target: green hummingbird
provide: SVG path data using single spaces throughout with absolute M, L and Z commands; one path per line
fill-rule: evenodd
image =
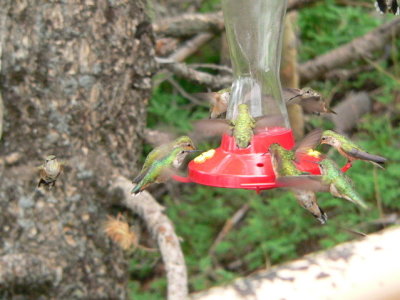
M 318 163 L 321 171 L 321 175 L 310 175 L 290 176 L 282 177 L 277 180 L 282 186 L 293 187 L 306 190 L 330 192 L 333 196 L 345 199 L 358 205 L 365 209 L 367 205 L 355 189 L 353 184 L 350 178 L 342 172 L 335 162 L 330 159 L 326 158 Z
M 231 135 L 235 138 L 236 144 L 238 148 L 247 148 L 250 144 L 254 129 L 258 130 L 258 129 L 277 125 L 281 123 L 283 119 L 280 115 L 270 115 L 253 118 L 250 113 L 247 104 L 239 104 L 237 116 L 234 120 L 217 119 L 209 120 L 199 120 L 194 122 L 195 132 L 198 135 L 203 136 L 213 136 L 225 134 Z
M 157 160 L 163 157 L 176 148 L 181 147 L 185 150 L 195 150 L 195 147 L 190 137 L 186 136 L 182 136 L 169 143 L 164 144 L 153 149 L 147 156 L 140 172 L 133 181 L 133 183 L 138 183 L 151 165 Z
M 177 169 L 183 162 L 187 154 L 197 150 L 185 150 L 185 147 L 179 146 L 172 149 L 166 154 L 162 157 L 153 161 L 150 166 L 141 173 L 135 180 L 137 180 L 137 183 L 130 193 L 137 194 L 145 189 L 150 185 L 154 183 L 160 183 L 164 182 L 169 179 L 174 172 L 174 169 Z
M 362 160 L 370 162 L 382 168 L 383 168 L 382 164 L 383 165 L 387 160 L 386 158 L 380 156 L 367 153 L 367 152 L 347 138 L 333 131 L 329 130 L 325 130 L 322 134 L 321 139 L 321 144 L 327 144 L 337 149 L 339 153 L 347 159 L 350 165 L 354 160 Z
M 280 177 L 291 176 L 299 176 L 303 174 L 296 166 L 295 162 L 298 153 L 302 152 L 306 152 L 310 149 L 308 145 L 316 143 L 314 141 L 320 137 L 319 129 L 311 132 L 299 143 L 294 147 L 294 151 L 286 149 L 276 143 L 270 145 L 269 151 L 273 168 L 278 181 Z M 321 224 L 325 224 L 328 218 L 325 212 L 319 207 L 315 193 L 313 191 L 309 190 L 294 188 L 291 189 L 299 205 L 309 211 Z
M 238 112 L 237 116 L 235 120 L 231 120 L 231 124 L 233 127 L 233 135 L 235 139 L 236 143 L 239 148 L 245 148 L 249 146 L 251 139 L 253 135 L 253 130 L 256 125 L 256 121 L 251 115 L 248 108 L 248 104 L 238 104 Z
M 390 12 L 396 15 L 399 15 L 400 13 L 399 5 L 397 1 L 398 0 L 376 0 L 375 5 L 378 11 L 382 13 L 388 13 Z
M 323 99 L 320 93 L 308 87 L 300 89 L 291 88 L 287 88 L 283 89 L 283 98 L 285 99 L 286 105 L 296 104 L 300 105 L 305 113 L 313 114 L 330 113 L 336 114 L 336 112 L 330 108 L 327 104 Z
M 39 167 L 38 167 L 40 179 L 37 186 L 39 188 L 42 184 L 46 186 L 50 189 L 54 186 L 57 179 L 63 170 L 64 168 L 65 163 L 57 160 L 56 156 L 52 155 L 50 155 L 45 158 L 45 162 Z

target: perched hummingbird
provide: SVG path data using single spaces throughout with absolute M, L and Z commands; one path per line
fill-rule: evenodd
M 203 93 L 199 93 L 193 94 L 196 96 L 210 103 L 210 118 L 213 119 L 218 117 L 227 111 L 227 109 L 230 97 L 231 92 L 231 88 L 226 88 L 216 92 Z
M 283 94 L 283 99 L 287 105 L 297 104 L 301 105 L 305 113 L 311 113 L 315 114 L 326 113 L 332 113 L 337 114 L 332 109 L 327 106 L 326 102 L 322 99 L 321 94 L 310 88 L 297 89 L 291 88 L 282 88 Z M 209 102 L 211 106 L 210 112 L 210 118 L 212 119 L 216 118 L 226 112 L 228 107 L 231 92 L 231 88 L 227 88 L 217 92 L 201 93 L 194 94 L 204 100 Z
M 239 148 L 245 148 L 249 146 L 251 139 L 253 135 L 253 130 L 256 126 L 256 122 L 249 112 L 247 104 L 238 104 L 238 112 L 237 116 L 235 120 L 231 120 L 231 124 L 233 125 L 233 135 L 235 139 L 236 143 Z
M 288 150 L 275 143 L 270 145 L 269 151 L 271 155 L 271 160 L 274 171 L 278 181 L 280 177 L 291 176 L 299 176 L 303 173 L 299 170 L 298 170 L 295 163 L 297 154 L 296 152 L 305 152 L 309 144 L 319 136 L 312 132 L 304 138 L 295 148 L 295 151 Z M 312 214 L 321 224 L 325 224 L 328 218 L 325 212 L 319 207 L 315 193 L 310 190 L 294 188 L 291 188 L 298 203 Z
M 195 146 L 189 136 L 182 136 L 171 142 L 157 147 L 152 150 L 147 156 L 141 171 L 133 181 L 133 183 L 138 183 L 146 172 L 149 167 L 157 160 L 158 160 L 166 155 L 174 149 L 180 147 L 184 150 L 195 150 Z
M 399 15 L 400 11 L 398 2 L 396 1 L 398 0 L 376 0 L 375 5 L 378 11 L 382 13 L 392 13 L 396 15 Z
M 57 179 L 62 171 L 64 167 L 64 163 L 63 162 L 59 162 L 54 155 L 50 155 L 45 158 L 45 162 L 37 169 L 39 169 L 39 173 L 40 179 L 38 184 L 37 187 L 39 187 L 43 184 L 49 188 L 50 189 L 54 186 Z
M 342 198 L 361 206 L 363 208 L 367 208 L 367 206 L 361 197 L 356 191 L 350 178 L 343 173 L 341 171 L 335 162 L 330 159 L 326 158 L 318 163 L 321 171 L 321 175 L 310 175 L 290 176 L 278 178 L 277 181 L 284 186 L 307 190 L 330 192 L 334 197 Z
M 382 168 L 382 165 L 386 162 L 386 158 L 376 155 L 370 154 L 345 137 L 331 130 L 327 130 L 322 133 L 321 140 L 321 144 L 328 144 L 337 149 L 341 155 L 347 158 L 349 165 L 355 160 L 361 160 L 368 161 Z
M 283 120 L 281 116 L 277 115 L 271 115 L 253 118 L 249 112 L 247 104 L 238 104 L 238 113 L 236 119 L 232 120 L 219 119 L 207 120 L 199 120 L 194 122 L 195 132 L 201 136 L 213 136 L 227 134 L 234 136 L 238 148 L 245 148 L 249 146 L 255 128 L 263 128 L 277 125 Z
M 137 194 L 142 191 L 150 185 L 154 183 L 160 183 L 164 182 L 170 178 L 176 168 L 177 170 L 184 160 L 187 153 L 192 152 L 197 150 L 185 150 L 185 147 L 179 146 L 174 148 L 162 157 L 153 161 L 149 167 L 139 174 L 141 175 L 134 179 L 137 183 L 130 193 Z
M 321 94 L 314 90 L 308 87 L 302 89 L 288 88 L 283 88 L 283 97 L 286 101 L 286 105 L 297 104 L 301 105 L 305 113 L 315 114 L 326 113 L 331 113 L 335 114 L 337 113 L 327 106 L 326 102 L 322 99 Z

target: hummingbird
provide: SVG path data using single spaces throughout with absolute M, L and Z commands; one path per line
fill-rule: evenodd
M 319 134 L 316 130 L 308 134 L 299 144 L 295 146 L 294 151 L 288 150 L 276 143 L 272 144 L 269 148 L 269 153 L 270 151 L 272 165 L 277 179 L 287 176 L 300 176 L 304 173 L 297 169 L 295 162 L 298 152 L 306 152 L 309 148 L 309 144 L 314 144 L 313 140 L 318 139 Z M 310 212 L 321 224 L 325 224 L 328 218 L 326 214 L 317 203 L 317 199 L 315 194 L 313 191 L 309 190 L 295 188 L 291 188 L 291 190 L 300 206 L 301 206 Z
M 378 11 L 382 13 L 392 13 L 395 15 L 399 15 L 400 11 L 398 2 L 396 1 L 398 0 L 376 0 L 375 5 Z
M 193 94 L 196 96 L 201 99 L 210 103 L 210 118 L 212 119 L 216 118 L 220 116 L 227 111 L 227 109 L 231 93 L 231 88 L 226 88 L 216 92 L 200 93 Z
M 253 130 L 277 125 L 282 122 L 283 118 L 278 115 L 270 115 L 253 118 L 250 113 L 247 104 L 239 104 L 237 117 L 233 120 L 218 119 L 208 120 L 199 120 L 194 122 L 195 132 L 202 136 L 212 136 L 226 134 L 232 135 L 235 139 L 237 147 L 243 149 L 249 146 L 253 134 Z
M 289 88 L 283 88 L 283 98 L 285 99 L 286 105 L 299 104 L 303 109 L 304 113 L 316 114 L 318 115 L 322 113 L 331 113 L 336 114 L 335 111 L 328 107 L 327 103 L 323 100 L 321 94 L 309 87 L 306 87 L 301 89 Z
M 133 179 L 133 183 L 138 183 L 146 172 L 149 167 L 157 160 L 163 157 L 174 149 L 180 147 L 181 147 L 185 150 L 195 150 L 195 147 L 190 137 L 186 136 L 182 136 L 169 143 L 164 144 L 153 149 L 147 156 L 143 165 L 142 169 L 135 179 Z
M 57 160 L 56 156 L 52 155 L 50 155 L 45 158 L 45 162 L 37 169 L 39 169 L 39 173 L 40 179 L 37 186 L 39 188 L 42 184 L 46 186 L 50 189 L 54 186 L 57 179 L 63 170 L 64 168 L 64 163 Z
M 362 160 L 370 162 L 382 168 L 383 168 L 382 164 L 383 165 L 387 160 L 386 158 L 380 156 L 367 153 L 367 152 L 347 138 L 333 131 L 329 130 L 325 130 L 322 134 L 321 139 L 321 144 L 326 144 L 330 145 L 338 150 L 338 152 L 348 160 L 348 164 L 351 164 L 355 160 Z
M 172 174 L 174 173 L 174 169 L 177 169 L 183 162 L 187 154 L 197 150 L 185 150 L 185 146 L 179 146 L 172 149 L 168 152 L 162 157 L 153 161 L 150 166 L 146 169 L 137 177 L 135 179 L 137 183 L 130 193 L 137 194 L 145 189 L 150 185 L 154 183 L 160 183 L 164 182 L 169 179 Z
M 314 90 L 306 87 L 302 89 L 286 88 L 281 89 L 283 93 L 282 95 L 286 105 L 298 104 L 302 107 L 304 112 L 307 113 L 319 114 L 324 113 L 331 113 L 335 114 L 337 113 L 327 106 L 326 102 L 322 99 L 321 94 Z M 217 92 L 201 93 L 194 94 L 204 100 L 209 102 L 211 107 L 210 110 L 210 118 L 212 119 L 216 118 L 220 116 L 227 111 L 231 93 L 231 88 L 227 88 L 221 90 Z M 269 96 L 263 96 L 266 97 L 271 97 Z
M 335 197 L 342 198 L 354 203 L 365 209 L 368 207 L 360 195 L 356 191 L 350 178 L 342 172 L 335 162 L 328 158 L 326 158 L 319 162 L 318 163 L 322 175 L 311 175 L 289 176 L 278 178 L 277 182 L 283 186 L 291 187 L 295 187 L 299 189 L 329 192 Z

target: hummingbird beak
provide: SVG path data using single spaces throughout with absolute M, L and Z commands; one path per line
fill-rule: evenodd
M 311 163 L 318 164 L 318 165 L 322 164 L 318 161 L 304 160 L 305 161 Z
M 200 152 L 204 152 L 201 150 L 185 150 L 185 152 L 189 153 Z

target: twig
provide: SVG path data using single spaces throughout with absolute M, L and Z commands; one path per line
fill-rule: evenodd
M 214 64 L 200 63 L 194 63 L 192 64 L 187 64 L 188 67 L 195 69 L 202 68 L 209 69 L 213 69 L 217 70 L 231 74 L 233 74 L 233 70 L 230 67 L 221 65 Z
M 122 189 L 124 196 L 124 204 L 143 219 L 149 231 L 157 242 L 160 250 L 167 274 L 168 288 L 168 300 L 186 300 L 188 296 L 188 289 L 187 272 L 183 254 L 181 249 L 179 240 L 174 230 L 174 226 L 167 216 L 163 213 L 164 209 L 147 191 L 145 191 L 133 197 L 130 193 L 132 186 L 130 181 L 124 177 L 118 176 L 113 183 L 113 187 Z
M 218 90 L 224 88 L 228 86 L 232 83 L 232 76 L 224 75 L 226 76 L 216 75 L 212 75 L 206 72 L 198 71 L 188 67 L 185 63 L 177 63 L 165 61 L 159 61 L 160 63 L 164 63 L 164 67 L 176 75 L 198 84 L 205 85 L 212 89 Z
M 210 40 L 211 40 L 214 35 L 211 33 L 200 33 L 193 38 L 185 42 L 184 44 L 168 57 L 168 59 L 169 59 L 176 62 L 181 62 L 183 61 L 194 53 L 203 45 Z
M 185 37 L 204 32 L 220 33 L 224 28 L 224 21 L 222 11 L 214 13 L 200 14 L 186 14 L 175 17 L 165 18 L 154 24 L 153 25 L 153 30 L 157 35 L 161 35 L 175 37 Z M 288 11 L 295 9 L 297 9 L 320 0 L 291 0 L 288 4 Z
M 222 229 L 213 243 L 208 252 L 210 254 L 208 255 L 213 255 L 217 246 L 226 236 L 235 225 L 242 219 L 249 209 L 249 204 L 243 204 L 240 209 L 236 211 L 234 215 L 226 221 Z
M 195 104 L 201 106 L 208 106 L 208 104 L 204 102 L 200 101 L 196 98 L 185 91 L 179 84 L 179 83 L 172 78 L 168 78 L 167 80 L 181 95 L 185 98 L 189 100 Z
M 34 290 L 46 286 L 56 286 L 61 278 L 61 267 L 59 267 L 46 258 L 36 255 L 25 253 L 20 253 L 18 254 L 9 254 L 0 257 L 0 289 L 6 289 L 10 287 L 28 287 Z
M 368 54 L 383 48 L 388 40 L 392 37 L 392 33 L 398 34 L 400 31 L 400 19 L 396 18 L 389 22 L 384 24 L 362 36 L 353 40 L 352 41 L 316 58 L 300 65 L 299 69 L 302 83 L 321 78 L 325 74 L 331 70 L 345 65 L 355 60 L 361 59 Z

